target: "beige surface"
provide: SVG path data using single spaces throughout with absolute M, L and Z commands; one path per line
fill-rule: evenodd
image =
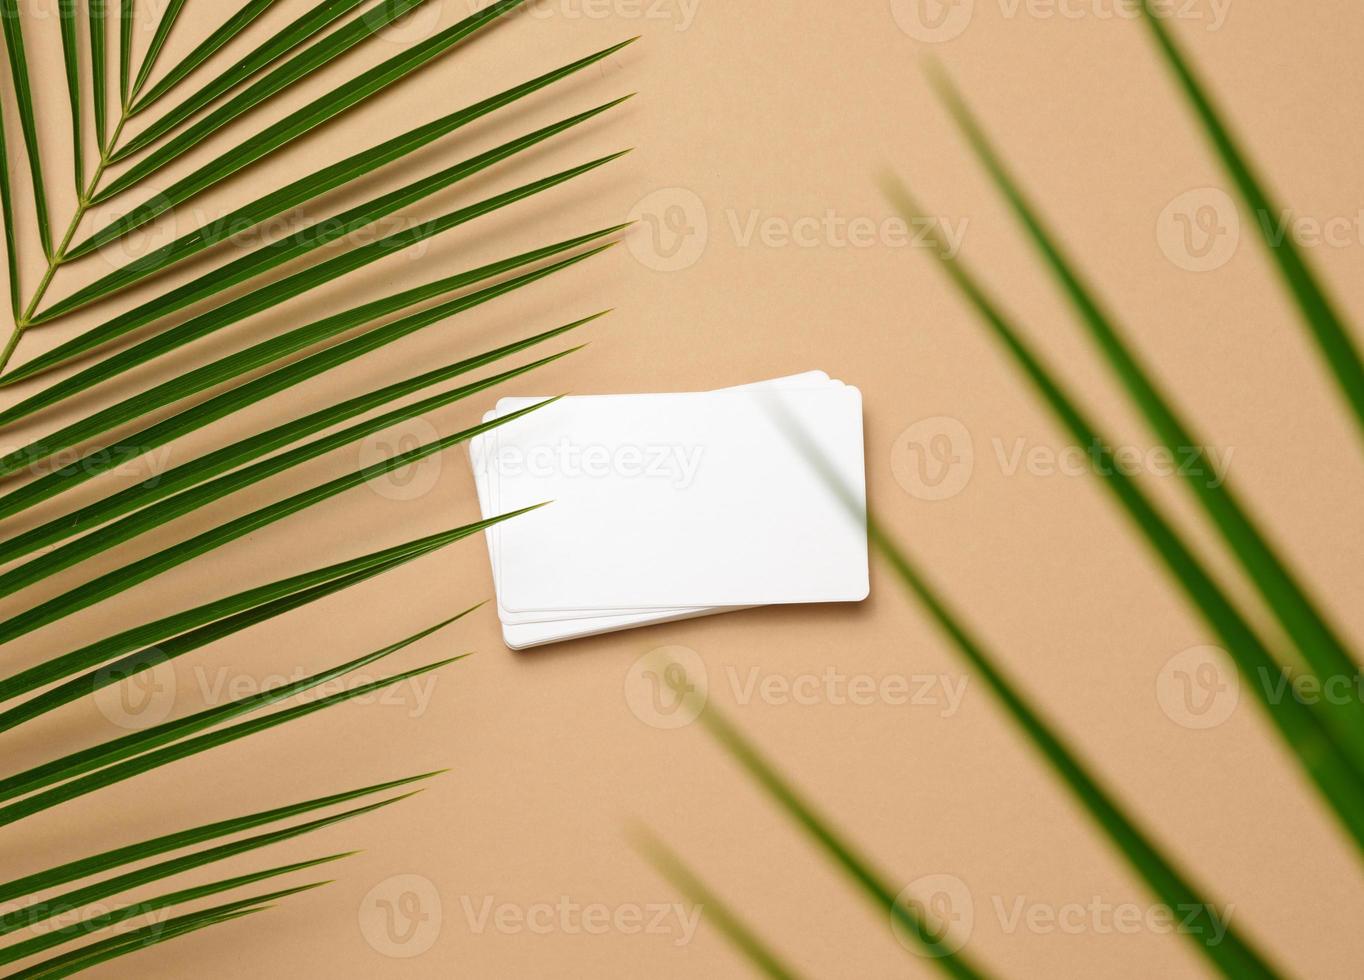
M 1170 689 L 1213 639 L 1173 593 L 1094 480 L 1046 472 L 1066 441 L 924 256 L 885 233 L 875 174 L 894 165 L 964 238 L 968 254 L 1123 445 L 1149 442 L 925 87 L 916 58 L 941 56 L 1204 437 L 1231 452 L 1231 475 L 1347 631 L 1364 636 L 1360 452 L 1337 397 L 1248 234 L 1196 274 L 1167 206 L 1186 192 L 1223 183 L 1138 25 L 1111 16 L 1114 0 L 1049 5 L 980 0 L 960 35 L 927 43 L 912 0 L 859 4 L 637 0 L 545 0 L 523 15 L 232 183 L 214 210 L 536 73 L 638 32 L 645 40 L 601 67 L 410 160 L 403 178 L 629 90 L 642 95 L 604 120 L 432 202 L 423 215 L 629 144 L 637 151 L 608 169 L 432 242 L 420 262 L 402 255 L 195 346 L 195 360 L 436 275 L 639 214 L 667 220 L 591 264 L 422 334 L 200 433 L 168 463 L 293 414 L 609 305 L 618 312 L 588 329 L 591 348 L 505 393 L 695 390 L 821 367 L 865 392 L 870 498 L 1055 721 L 1246 931 L 1300 977 L 1352 977 L 1364 950 L 1358 861 L 1248 700 L 1191 716 Z M 859 607 L 770 609 L 648 629 L 516 655 L 504 650 L 490 608 L 391 661 L 394 670 L 469 648 L 478 655 L 386 703 L 347 706 L 77 802 L 5 833 L 4 877 L 153 833 L 443 765 L 455 770 L 405 805 L 230 865 L 234 871 L 360 846 L 365 853 L 329 870 L 341 880 L 257 919 L 184 939 L 136 963 L 139 977 L 674 977 L 746 975 L 746 967 L 711 925 L 685 936 L 674 912 L 643 930 L 631 916 L 678 896 L 625 845 L 626 822 L 639 817 L 665 836 L 777 946 L 816 977 L 930 976 L 932 966 L 899 948 L 884 915 L 870 910 L 698 729 L 646 725 L 649 690 L 626 678 L 640 655 L 666 644 L 690 648 L 705 667 L 712 697 L 903 884 L 934 874 L 920 891 L 964 882 L 975 916 L 967 950 L 1009 977 L 1195 977 L 1207 972 L 1185 941 L 1114 921 L 1142 918 L 1151 901 L 883 569 L 874 570 L 872 599 Z M 1359 223 L 1364 17 L 1353 3 L 1191 3 L 1178 29 L 1286 200 L 1347 235 L 1307 251 L 1349 311 L 1364 310 Z M 452 450 L 409 481 L 353 491 L 6 649 L 6 670 L 192 602 L 474 519 L 468 459 Z M 485 547 L 473 540 L 183 660 L 156 711 L 190 712 L 208 698 L 359 655 L 491 595 Z M 101 572 L 216 522 L 377 458 L 349 448 L 92 563 Z M 57 213 L 72 208 L 56 19 L 30 28 Z M 7 738 L 6 770 L 116 731 L 88 705 Z M 967 433 L 975 460 L 934 491 L 917 482 L 909 448 Z M 194 0 L 167 53 L 166 65 L 218 23 L 217 4 Z M 302 86 L 292 106 L 399 48 L 380 42 Z M 781 684 L 833 672 L 880 685 L 867 704 L 805 681 L 786 699 Z M 394 34 L 409 43 L 468 9 L 452 0 Z M 307 212 L 314 218 L 398 182 L 395 170 Z M 286 109 L 282 101 L 199 149 L 200 160 Z M 80 317 L 26 339 L 21 360 L 95 320 Z M 492 396 L 430 418 L 441 434 L 476 419 Z M 924 703 L 901 704 L 900 678 L 937 678 Z M 1193 516 L 1171 478 L 1146 481 L 1185 518 Z M 285 23 L 307 4 L 284 0 L 253 35 Z M 559 904 L 611 909 L 606 932 Z M 1176 202 L 1187 215 L 1218 204 L 1215 191 Z M 71 271 L 54 294 L 103 267 L 98 257 Z M 82 579 L 67 575 L 33 592 L 51 596 Z M 4 436 L 13 445 L 44 430 L 34 425 Z M 953 711 L 943 682 L 966 691 Z M 122 391 L 166 375 L 141 372 Z

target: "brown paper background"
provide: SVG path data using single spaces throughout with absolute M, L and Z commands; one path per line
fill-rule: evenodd
M 870 500 L 1029 694 L 1160 841 L 1276 960 L 1300 977 L 1352 977 L 1364 952 L 1358 859 L 1245 692 L 1225 723 L 1200 731 L 1173 722 L 1156 696 L 1162 669 L 1179 652 L 1212 642 L 1093 478 L 1005 471 L 994 445 L 1056 451 L 1068 441 L 925 256 L 913 247 L 742 243 L 749 219 L 888 218 L 875 177 L 894 167 L 946 221 L 966 222 L 965 253 L 1120 445 L 1150 441 L 928 90 L 918 60 L 937 55 L 967 93 L 1030 191 L 1126 325 L 1135 345 L 1208 442 L 1232 449 L 1231 478 L 1346 632 L 1364 636 L 1362 476 L 1357 432 L 1247 225 L 1225 265 L 1196 274 L 1167 259 L 1156 230 L 1162 209 L 1187 190 L 1226 186 L 1143 31 L 1102 0 L 1061 6 L 979 0 L 963 33 L 934 43 L 911 36 L 912 0 L 852 4 L 644 0 L 547 0 L 197 201 L 215 213 L 360 148 L 629 35 L 642 43 L 304 211 L 314 220 L 531 128 L 633 90 L 628 105 L 411 211 L 426 216 L 627 145 L 636 151 L 607 168 L 431 241 L 419 260 L 402 254 L 239 325 L 4 438 L 9 446 L 204 359 L 399 288 L 618 221 L 660 188 L 695 194 L 689 267 L 662 272 L 645 226 L 627 247 L 415 336 L 205 429 L 176 447 L 169 464 L 346 396 L 612 305 L 617 312 L 583 331 L 590 348 L 501 393 L 699 390 L 820 367 L 864 391 Z M 764 609 L 510 654 L 487 607 L 368 676 L 471 649 L 477 655 L 440 673 L 424 711 L 410 688 L 390 703 L 345 706 L 79 800 L 6 831 L 4 878 L 153 834 L 427 769 L 453 769 L 405 804 L 197 874 L 194 881 L 354 848 L 364 853 L 299 880 L 340 879 L 265 915 L 189 937 L 95 975 L 149 977 L 731 977 L 748 969 L 711 924 L 680 945 L 672 933 L 479 927 L 485 901 L 522 911 L 561 902 L 629 909 L 679 898 L 625 843 L 631 819 L 660 832 L 773 943 L 813 977 L 930 976 L 934 967 L 898 946 L 884 913 L 872 910 L 695 725 L 665 731 L 641 722 L 626 701 L 628 670 L 645 652 L 669 644 L 696 651 L 714 699 L 900 886 L 928 875 L 955 875 L 974 899 L 969 954 L 1011 977 L 1196 977 L 1209 972 L 1186 941 L 1142 927 L 1118 932 L 1086 912 L 1071 931 L 1007 924 L 1014 907 L 1151 906 L 1146 894 L 974 678 L 955 714 L 938 705 L 741 702 L 747 677 L 963 675 L 961 662 L 881 567 L 874 569 L 872 599 L 856 607 Z M 1306 217 L 1358 218 L 1364 16 L 1348 1 L 1274 5 L 1231 0 L 1219 30 L 1196 18 L 1173 23 L 1281 196 Z M 468 457 L 451 450 L 405 482 L 354 490 L 9 646 L 6 671 L 175 609 L 476 518 Z M 385 645 L 492 594 L 484 543 L 473 539 L 179 661 L 156 709 L 184 714 L 227 685 L 314 670 Z M 6 614 L 200 530 L 375 459 L 352 447 L 266 482 L 5 602 Z M 25 0 L 50 187 L 62 226 L 74 207 L 55 0 Z M 956 496 L 928 501 L 903 490 L 892 468 L 892 446 L 914 422 L 954 418 L 974 445 L 974 471 Z M 159 184 L 468 11 L 450 0 L 215 136 L 152 182 Z M 85 704 L 6 737 L 7 771 L 120 731 Z M 1364 310 L 1358 224 L 1344 244 L 1306 249 L 1346 311 Z M 1171 477 L 1145 476 L 1239 594 L 1247 594 Z M 160 64 L 167 67 L 222 20 L 219 4 L 191 2 Z M 496 397 L 490 393 L 405 428 L 409 440 L 470 425 Z M 376 900 L 420 899 L 418 939 L 387 933 Z M 19 361 L 100 320 L 84 314 L 26 337 Z M 119 301 L 121 309 L 234 255 L 229 247 Z M 96 256 L 63 272 L 53 298 L 110 266 Z M 308 7 L 286 0 L 248 32 L 256 40 Z M 25 203 L 27 181 L 7 82 L 12 171 Z M 88 484 L 71 499 L 90 500 L 146 472 Z M 26 236 L 25 293 L 41 271 Z M 139 51 L 149 40 L 152 5 L 140 5 Z

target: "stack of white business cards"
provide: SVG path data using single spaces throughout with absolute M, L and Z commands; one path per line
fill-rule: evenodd
M 546 506 L 489 528 L 486 535 L 505 643 L 514 650 L 628 628 L 770 604 L 861 601 L 869 592 L 866 526 L 811 460 L 812 447 L 856 503 L 866 503 L 861 393 L 819 371 L 711 392 L 564 397 L 477 437 L 470 444 L 480 508 L 484 518 L 547 502 Z M 501 398 L 485 422 L 533 406 L 544 397 Z M 793 430 L 803 433 L 805 447 L 790 437 Z

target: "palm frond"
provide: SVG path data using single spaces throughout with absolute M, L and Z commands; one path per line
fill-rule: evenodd
M 64 62 L 72 124 L 72 146 L 74 162 L 75 186 L 78 196 L 84 192 L 84 180 L 82 106 L 78 53 L 79 47 L 76 0 L 59 0 L 58 9 Z
M 345 561 L 255 587 L 114 634 L 20 672 L 0 682 L 0 700 L 8 700 L 80 671 L 141 650 L 128 659 L 134 665 L 148 665 L 155 651 L 143 648 L 157 644 L 162 651 L 192 644 L 200 646 L 262 620 L 425 555 L 533 509 L 532 507 L 443 531 Z M 12 716 L 23 711 L 31 701 L 4 714 L 5 728 L 18 723 Z M 33 700 L 38 703 L 62 690 L 58 688 Z
M 1175 42 L 1167 26 L 1151 11 L 1150 0 L 1141 0 L 1142 18 L 1201 124 L 1205 134 L 1260 231 L 1269 254 L 1353 412 L 1357 424 L 1364 430 L 1364 360 L 1335 304 L 1302 255 L 1292 237 L 1273 235 L 1273 218 L 1280 213 L 1250 162 L 1222 118 L 1222 114 Z
M 29 70 L 21 20 L 16 0 L 0 0 L 0 27 L 3 31 L 28 162 L 39 234 L 44 254 L 50 257 L 53 253 L 52 235 L 36 120 L 36 111 L 33 92 L 29 78 Z
M 284 186 L 117 269 L 33 317 L 33 326 L 51 321 L 129 287 L 239 233 L 256 228 L 265 221 L 380 168 L 492 112 L 603 59 L 633 42 L 625 41 L 557 69 L 363 151 Z M 26 377 L 37 371 L 26 366 L 13 371 L 4 381 Z
M 486 365 L 573 330 L 605 314 L 596 314 L 490 351 L 354 397 L 228 445 L 159 475 L 156 480 L 134 485 L 0 543 L 0 562 L 9 561 L 172 495 L 296 441 L 382 405 Z M 565 355 L 566 351 L 496 376 L 478 388 L 517 376 Z M 389 424 L 378 419 L 365 423 L 371 431 Z M 401 421 L 406 416 L 391 412 L 380 418 Z M 400 411 L 407 413 L 425 411 L 415 407 Z M 321 442 L 308 444 L 321 453 Z
M 460 618 L 455 616 L 378 650 L 301 679 L 202 710 L 193 714 L 112 739 L 0 779 L 0 802 L 9 801 L 60 782 L 124 762 L 241 716 L 252 713 L 338 679 L 386 658 L 442 629 Z M 134 765 L 128 771 L 135 775 L 148 770 Z M 59 800 L 80 795 L 71 789 L 72 796 L 64 796 L 64 789 L 58 791 Z M 276 718 L 287 720 L 285 711 Z M 213 737 L 227 736 L 226 731 Z M 101 781 L 94 788 L 108 784 Z
M 0 903 L 12 903 L 33 895 L 121 867 L 218 839 L 230 837 L 258 828 L 430 779 L 444 773 L 429 772 L 361 787 L 303 801 L 197 826 L 100 852 L 0 884 Z M 146 868 L 133 873 L 135 878 L 101 885 L 105 897 L 178 873 L 173 869 L 164 874 L 145 875 Z M 331 823 L 352 815 L 348 813 L 331 819 Z M 78 900 L 75 907 L 85 904 Z
M 0 949 L 0 965 L 16 962 L 53 948 L 113 927 L 141 916 L 274 878 L 330 863 L 353 855 L 342 853 L 288 864 L 217 881 L 204 885 L 182 889 L 91 916 L 79 922 L 54 928 L 44 933 Z M 252 903 L 271 900 L 318 886 L 311 884 L 245 900 Z
M 139 115 L 191 74 L 203 63 L 268 10 L 278 0 L 249 0 L 207 38 L 197 46 L 148 91 L 135 98 L 129 109 L 130 118 Z
M 292 113 L 182 179 L 175 182 L 116 223 L 124 231 L 139 227 L 157 216 L 192 199 L 229 176 L 365 100 L 421 68 L 475 32 L 483 28 L 525 0 L 499 0 L 422 43 L 406 50 Z M 305 59 L 310 51 L 340 52 L 366 38 L 423 0 L 386 0 L 381 14 L 365 16 L 332 34 L 299 57 Z M 133 187 L 195 145 L 206 133 L 189 143 L 177 139 L 134 166 L 93 197 L 94 204 L 103 203 Z M 339 49 L 337 38 L 351 40 L 354 26 L 364 28 L 358 37 Z M 84 244 L 71 251 L 73 257 L 89 251 Z M 198 127 L 185 133 L 185 137 L 198 132 Z
M 126 461 L 287 388 L 412 333 L 558 272 L 603 251 L 605 246 L 598 247 L 410 315 L 323 350 L 218 395 L 64 467 L 21 486 L 0 499 L 0 517 L 9 516 L 71 488 L 109 469 L 114 458 Z M 431 290 L 448 291 L 448 278 L 302 327 L 207 365 L 203 371 L 195 372 L 145 393 L 144 404 L 166 405 L 215 384 L 227 381 L 381 316 L 376 310 L 410 306 L 409 297 L 417 293 L 428 299 Z M 507 261 L 521 263 L 518 258 L 494 264 L 499 272 L 486 272 L 492 265 L 457 276 L 451 279 L 484 278 L 504 272 Z
M 1228 482 L 1216 483 L 1201 475 L 1211 471 L 1201 440 L 1197 437 L 1132 352 L 1123 331 L 1083 279 L 1009 173 L 973 115 L 944 73 L 934 70 L 932 77 L 968 142 L 1001 191 L 1113 371 L 1162 443 L 1174 453 L 1193 454 L 1194 465 L 1180 468 L 1184 480 L 1312 671 L 1320 678 L 1353 677 L 1359 673 L 1358 661 L 1245 509 Z M 1364 702 L 1331 700 L 1324 708 L 1325 719 L 1364 772 Z
M 1059 385 L 1053 373 L 1022 339 L 1022 334 L 985 291 L 961 259 L 939 238 L 936 249 L 929 250 L 951 281 L 1015 362 L 1059 421 L 1080 445 L 1094 448 L 1095 470 L 1146 542 L 1175 579 L 1194 608 L 1219 638 L 1246 677 L 1276 676 L 1281 667 L 1250 622 L 1136 482 L 1113 464 L 1111 445 Z M 1275 728 L 1313 780 L 1359 848 L 1364 851 L 1364 774 L 1355 764 L 1353 756 L 1324 722 L 1322 710 L 1294 698 L 1278 698 L 1262 684 L 1249 685 Z M 886 191 L 907 220 L 923 222 L 925 213 L 899 184 L 891 184 Z
M 472 438 L 549 404 L 551 399 L 491 421 L 468 428 L 325 482 L 212 528 L 186 540 L 99 576 L 0 622 L 0 643 L 8 642 L 105 600 L 188 561 L 366 482 Z
M 654 866 L 678 891 L 703 910 L 707 920 L 721 930 L 727 939 L 746 956 L 754 970 L 773 980 L 800 980 L 801 975 L 792 968 L 744 922 L 737 912 L 698 877 L 675 852 L 653 833 L 641 828 L 636 833 L 637 846 Z
M 162 879 L 291 839 L 340 822 L 387 807 L 416 795 L 415 791 L 266 833 L 216 846 L 150 865 L 84 886 L 56 897 L 35 902 L 20 909 L 0 914 L 0 935 L 5 935 L 74 911 L 92 903 Z
M 133 80 L 126 102 L 130 106 L 146 84 L 169 37 L 184 8 L 186 0 L 168 0 L 155 29 L 154 33 L 137 74 Z
M 979 980 L 990 975 L 960 951 L 940 923 L 929 920 L 918 904 L 898 900 L 898 890 L 890 882 L 890 878 L 834 828 L 749 741 L 710 704 L 706 704 L 698 716 L 707 730 L 717 741 L 779 805 L 829 856 L 870 903 L 902 928 L 941 971 L 960 980 Z M 686 689 L 678 688 L 678 696 L 685 696 Z
M 167 114 L 178 125 L 339 20 L 367 0 L 318 0 L 309 10 L 264 41 L 244 57 L 235 60 L 231 66 Z M 165 95 L 190 72 L 185 71 L 176 79 L 169 75 L 156 85 L 130 108 L 129 117 L 140 114 Z M 219 48 L 247 25 L 242 22 L 227 36 L 217 40 Z M 195 66 L 207 58 L 211 51 L 201 56 Z
M 435 236 L 592 171 L 622 156 L 624 151 L 587 162 L 458 209 L 410 228 L 403 229 L 259 288 L 150 337 L 56 383 L 0 413 L 0 425 L 6 425 L 226 327 Z M 51 455 L 50 443 L 40 442 L 0 459 L 0 475 Z M 78 346 L 83 351 L 110 339 L 105 333 L 92 340 L 88 332 L 64 347 L 63 359 L 71 357 Z
M 214 110 L 179 136 L 126 172 L 107 189 L 102 199 L 108 199 L 136 185 L 242 115 L 371 38 L 411 11 L 430 0 L 384 0 L 381 4 L 355 19 L 273 70 Z M 143 150 L 166 134 L 167 130 L 158 122 L 124 145 L 111 156 L 111 162 L 120 162 Z

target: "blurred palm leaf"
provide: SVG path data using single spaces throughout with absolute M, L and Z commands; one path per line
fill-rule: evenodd
M 278 0 L 241 0 L 177 62 L 158 64 L 183 25 L 188 0 L 164 4 L 140 60 L 134 53 L 135 13 L 131 0 L 58 0 L 65 93 L 33 86 L 19 0 L 0 0 L 0 12 L 44 272 L 26 285 L 5 120 L 0 112 L 0 199 L 13 320 L 0 356 L 0 388 L 17 393 L 0 407 L 0 427 L 31 419 L 48 434 L 0 460 L 0 521 L 39 505 L 61 507 L 64 492 L 109 473 L 111 459 L 135 457 L 419 331 L 525 287 L 600 252 L 621 225 L 582 234 L 374 300 L 189 367 L 158 383 L 136 377 L 164 356 L 443 232 L 539 195 L 617 158 L 603 156 L 355 247 L 336 250 L 349 236 L 600 115 L 624 99 L 579 111 L 248 252 L 85 330 L 10 368 L 28 330 L 54 330 L 67 315 L 98 306 L 305 203 L 383 171 L 464 128 L 616 54 L 629 40 L 573 60 L 286 183 L 51 302 L 66 267 L 152 224 L 193 198 L 454 51 L 462 41 L 498 23 L 523 0 L 497 0 L 247 134 L 101 229 L 83 227 L 94 205 L 137 191 L 211 136 L 245 126 L 250 116 L 296 92 L 300 81 L 364 46 L 413 9 L 447 0 L 308 0 L 297 17 L 209 73 L 211 58 L 231 48 Z M 117 632 L 73 650 L 52 630 L 73 613 L 376 477 L 457 444 L 506 420 L 464 429 L 231 519 L 39 601 L 28 601 L 0 623 L 4 642 L 41 629 L 52 648 L 39 662 L 0 677 L 0 733 L 272 619 L 367 581 L 525 511 L 468 524 L 216 598 L 138 625 L 111 611 Z M 593 313 L 304 413 L 180 463 L 160 480 L 108 491 L 26 528 L 0 525 L 0 596 L 21 596 L 57 572 L 78 573 L 94 558 L 151 532 L 174 532 L 175 522 L 248 487 L 402 422 L 473 397 L 579 349 L 551 351 L 523 364 L 498 364 L 595 320 Z M 450 657 L 289 706 L 286 702 L 404 650 L 453 619 L 378 650 L 253 696 L 230 700 L 0 776 L 0 823 L 8 823 L 446 665 Z M 142 841 L 0 884 L 0 935 L 12 935 L 54 916 L 389 805 L 410 792 L 240 839 L 252 828 L 338 807 L 414 781 L 402 779 Z M 0 946 L 0 963 L 22 966 L 14 976 L 60 977 L 209 926 L 236 920 L 317 885 L 288 886 L 144 925 L 147 915 L 302 871 L 343 854 L 293 862 L 131 902 Z M 65 229 L 54 228 L 36 119 L 60 103 L 68 108 L 77 197 Z M 99 398 L 114 377 L 133 381 L 132 393 L 56 427 L 46 419 L 76 394 Z M 135 862 L 141 866 L 52 897 L 52 890 Z M 80 451 L 77 463 L 38 472 L 60 447 Z M 145 865 L 147 859 L 201 844 L 210 847 Z M 495 373 L 437 387 L 492 365 Z M 89 142 L 82 123 L 87 102 L 95 133 Z M 208 303 L 234 286 L 245 288 L 227 302 Z M 36 388 L 40 375 L 61 370 L 65 376 Z M 136 136 L 124 138 L 131 121 L 146 117 Z M 105 179 L 112 165 L 127 160 L 117 179 Z
M 1323 679 L 1358 677 L 1358 659 L 1230 487 L 1191 477 L 1186 481 L 1209 520 L 1301 657 L 1278 655 L 1198 558 L 1174 526 L 1138 486 L 1113 465 L 1109 442 L 951 245 L 902 185 L 890 180 L 887 194 L 905 219 L 937 235 L 931 255 L 1071 437 L 1080 445 L 1094 447 L 1095 471 L 1186 598 L 1229 651 L 1273 725 L 1359 849 L 1364 847 L 1364 710 L 1357 701 L 1306 704 L 1294 697 L 1275 698 L 1258 679 L 1284 672 Z M 899 580 L 969 664 L 1162 906 L 1192 912 L 1202 921 L 1182 932 L 1220 973 L 1231 978 L 1262 978 L 1280 975 L 1250 939 L 1232 929 L 1221 935 L 1206 896 L 1124 809 L 999 667 L 998 660 L 934 589 L 903 548 L 848 494 L 801 433 L 792 432 L 859 520 L 866 520 L 871 543 Z M 1177 409 L 1123 339 L 1123 333 L 1026 197 L 961 97 L 936 67 L 931 78 L 949 110 L 1125 390 L 1161 442 L 1171 450 L 1205 450 Z M 1282 276 L 1359 420 L 1364 424 L 1364 371 L 1347 328 L 1292 242 L 1266 239 Z M 735 728 L 707 705 L 700 716 L 717 739 L 880 907 L 895 912 L 888 886 L 876 887 L 866 859 L 854 858 L 839 836 Z M 1259 216 L 1272 213 L 1268 198 L 1168 31 L 1143 0 L 1144 18 L 1249 209 Z M 724 906 L 720 926 L 758 971 L 772 975 L 775 956 Z M 649 848 L 651 858 L 692 898 L 710 892 L 660 843 Z M 954 972 L 953 956 L 937 961 Z

